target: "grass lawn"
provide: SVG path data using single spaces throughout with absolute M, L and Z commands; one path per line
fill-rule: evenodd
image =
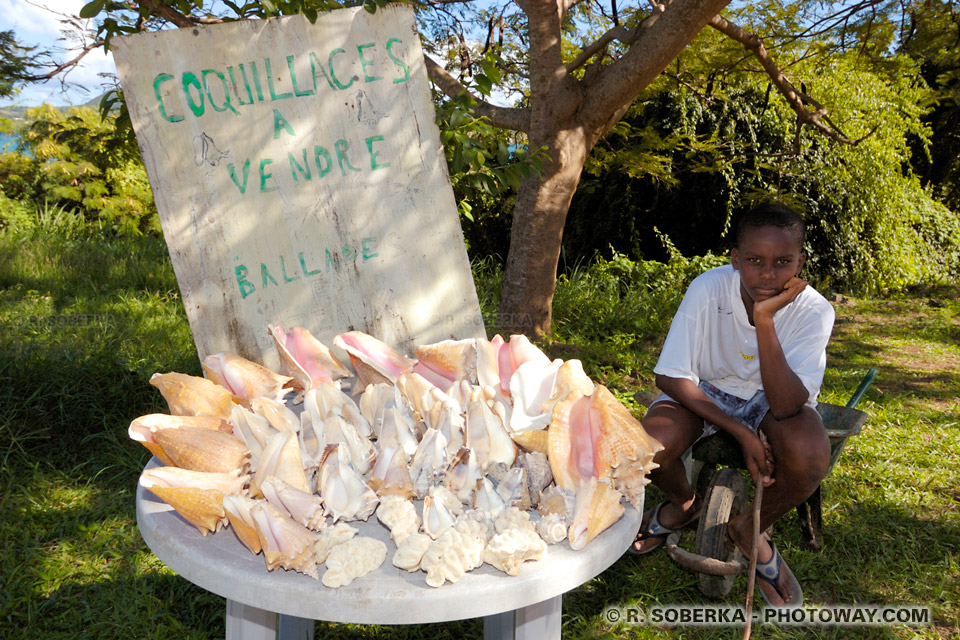
M 0 454 L 0 638 L 216 638 L 224 635 L 224 600 L 193 586 L 164 567 L 143 543 L 135 523 L 134 490 L 148 453 L 125 436 L 128 423 L 139 414 L 167 410 L 161 397 L 146 381 L 156 370 L 201 373 L 163 241 L 85 239 L 81 233 L 43 232 L 28 236 L 0 235 Z M 960 634 L 960 289 L 942 287 L 911 291 L 871 300 L 838 299 L 838 317 L 822 399 L 843 405 L 865 371 L 876 365 L 881 372 L 859 406 L 871 416 L 861 434 L 851 440 L 823 488 L 825 546 L 820 553 L 804 550 L 793 514 L 776 526 L 775 539 L 802 583 L 808 604 L 920 605 L 932 609 L 933 624 L 923 627 L 754 627 L 754 638 L 945 638 Z M 638 415 L 642 410 L 633 393 L 653 388 L 651 370 L 681 285 L 669 279 L 685 278 L 710 262 L 694 262 L 660 273 L 622 263 L 578 270 L 560 280 L 556 308 L 556 339 L 544 349 L 553 357 L 582 359 L 590 376 L 610 386 Z M 660 604 L 701 604 L 696 577 L 660 553 L 643 558 L 627 555 L 600 576 L 564 597 L 564 638 L 735 638 L 740 628 L 612 626 L 603 614 L 609 606 L 649 608 Z M 317 638 L 481 638 L 482 622 L 473 620 L 437 625 L 386 627 L 316 623 Z M 477 265 L 477 284 L 485 313 L 494 313 L 498 275 L 490 265 Z M 725 605 L 743 604 L 746 577 L 740 575 Z

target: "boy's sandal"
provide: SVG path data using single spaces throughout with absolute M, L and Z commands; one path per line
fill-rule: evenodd
M 659 516 L 661 509 L 670 502 L 666 500 L 657 505 L 654 509 L 649 512 L 646 527 L 639 531 L 634 541 L 628 548 L 627 552 L 637 555 L 646 555 L 655 551 L 663 545 L 670 534 L 677 532 L 688 526 L 699 518 L 700 514 L 698 510 L 691 518 L 675 529 L 664 526 L 659 520 Z M 645 550 L 637 550 L 634 546 L 637 542 L 641 542 L 649 539 L 658 540 L 657 544 Z
M 781 608 L 797 608 L 803 606 L 803 595 L 801 587 L 793 573 L 787 565 L 773 542 L 769 541 L 773 554 L 769 561 L 762 563 L 758 561 L 755 570 L 757 579 L 761 580 L 772 586 L 778 594 L 782 594 L 781 581 L 785 580 L 790 588 L 791 595 L 790 599 L 785 601 L 783 605 L 773 605 L 764 591 L 757 585 L 761 595 L 768 606 L 777 606 Z

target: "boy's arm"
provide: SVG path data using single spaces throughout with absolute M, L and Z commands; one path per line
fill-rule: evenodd
M 656 386 L 681 405 L 701 418 L 716 425 L 733 436 L 741 447 L 746 465 L 753 478 L 762 477 L 765 486 L 772 484 L 773 462 L 771 452 L 761 442 L 756 433 L 727 414 L 719 407 L 690 379 L 656 375 Z
M 790 368 L 775 330 L 773 319 L 775 313 L 795 300 L 807 285 L 806 281 L 794 276 L 787 284 L 783 292 L 771 298 L 755 303 L 753 311 L 753 319 L 757 334 L 758 350 L 762 385 L 769 403 L 771 414 L 778 420 L 786 419 L 798 413 L 809 398 L 810 393 L 796 373 Z

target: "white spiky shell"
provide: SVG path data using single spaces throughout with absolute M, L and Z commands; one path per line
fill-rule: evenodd
M 355 537 L 333 548 L 328 555 L 326 561 L 327 570 L 321 579 L 324 585 L 331 588 L 337 588 L 348 585 L 355 579 L 363 576 L 377 569 L 385 561 L 387 550 L 386 546 L 382 541 L 369 537 Z
M 413 533 L 402 540 L 398 542 L 396 551 L 392 560 L 393 565 L 406 571 L 413 572 L 419 569 L 421 561 L 426 552 L 433 542 L 432 538 L 425 534 L 417 533 Z
M 541 559 L 547 551 L 547 545 L 534 530 L 512 528 L 496 534 L 487 545 L 484 554 L 484 561 L 511 576 L 518 576 L 521 565 L 527 561 L 535 561 Z
M 406 537 L 419 531 L 421 522 L 420 518 L 412 501 L 395 495 L 386 495 L 381 498 L 380 503 L 376 511 L 376 516 L 390 531 L 390 536 L 397 545 L 401 544 Z

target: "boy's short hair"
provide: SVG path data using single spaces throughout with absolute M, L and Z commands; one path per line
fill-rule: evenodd
M 742 239 L 748 229 L 752 229 L 769 226 L 796 231 L 802 249 L 804 243 L 806 227 L 805 223 L 799 214 L 788 206 L 776 203 L 767 203 L 756 206 L 745 213 L 739 219 L 735 236 L 736 246 L 740 245 Z

